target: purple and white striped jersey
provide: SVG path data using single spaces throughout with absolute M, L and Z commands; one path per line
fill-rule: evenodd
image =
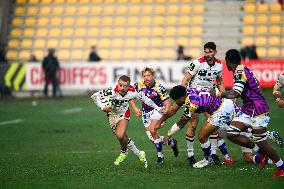
M 240 94 L 242 99 L 243 99 L 243 105 L 241 108 L 242 112 L 253 117 L 259 115 L 269 112 L 269 108 L 267 103 L 263 95 L 258 82 L 252 71 L 246 66 L 242 64 L 241 64 L 239 65 L 238 65 L 234 73 L 234 84 L 233 89 Z

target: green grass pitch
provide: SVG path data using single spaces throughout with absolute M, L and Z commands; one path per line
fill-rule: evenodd
M 107 123 L 106 115 L 98 109 L 88 96 L 80 97 L 68 97 L 61 100 L 54 100 L 36 99 L 37 104 L 33 103 L 34 99 L 20 99 L 0 100 L 0 188 L 19 189 L 71 188 L 137 188 L 176 188 L 196 188 L 200 189 L 205 188 L 242 188 L 246 189 L 273 188 L 277 189 L 284 188 L 284 178 L 276 179 L 271 178 L 276 168 L 272 165 L 268 165 L 265 170 L 259 171 L 256 165 L 246 164 L 242 159 L 240 147 L 227 141 L 227 146 L 236 163 L 230 166 L 223 165 L 218 167 L 214 166 L 199 170 L 189 167 L 186 161 L 186 151 L 185 128 L 175 135 L 181 153 L 178 158 L 174 158 L 171 150 L 168 146 L 164 146 L 165 163 L 161 166 L 155 165 L 156 155 L 154 145 L 148 141 L 141 120 L 132 115 L 128 131 L 129 136 L 133 139 L 138 148 L 145 151 L 148 159 L 148 170 L 144 169 L 137 158 L 130 152 L 125 162 L 117 168 L 113 163 L 119 152 L 119 145 Z M 267 89 L 263 91 L 270 106 L 271 118 L 269 130 L 277 130 L 284 137 L 284 110 L 276 108 L 271 93 L 271 89 Z M 179 114 L 169 120 L 160 133 L 165 134 L 172 124 L 179 118 Z M 201 159 L 202 155 L 199 143 L 196 139 L 195 145 L 197 160 Z M 284 160 L 284 150 L 274 146 Z M 199 127 L 204 121 L 203 115 Z

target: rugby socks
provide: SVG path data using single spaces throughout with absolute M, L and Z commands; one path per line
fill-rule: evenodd
M 218 147 L 221 152 L 223 155 L 227 160 L 231 158 L 230 157 L 227 149 L 226 147 L 226 144 L 224 140 L 222 139 L 221 138 L 218 142 Z
M 280 170 L 284 170 L 284 164 L 281 158 L 279 161 L 275 163 L 276 167 Z
M 194 156 L 194 138 L 196 137 L 192 136 L 186 135 L 187 147 L 188 157 L 190 157 Z
M 206 159 L 210 156 L 211 152 L 211 145 L 209 141 L 209 140 L 203 144 L 201 144 L 202 149 L 204 154 L 204 156 Z
M 173 147 L 174 145 L 174 144 L 173 140 L 169 138 L 166 144 L 169 146 Z M 164 136 L 159 137 L 161 138 L 162 144 L 164 140 Z
M 127 148 L 128 146 L 128 150 L 129 149 L 138 157 L 140 157 L 140 152 L 136 146 L 135 145 L 132 139 L 129 138 Z
M 218 146 L 217 141 L 217 139 L 218 135 L 210 135 L 209 139 L 211 144 L 211 155 L 214 154 L 216 154 L 217 144 Z
M 154 142 L 155 146 L 157 150 L 158 156 L 159 157 L 163 158 L 162 147 L 163 146 L 161 138 L 157 138 L 159 139 L 155 139 Z

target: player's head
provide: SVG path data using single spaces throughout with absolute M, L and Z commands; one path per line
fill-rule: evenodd
M 126 94 L 130 86 L 130 77 L 125 75 L 123 75 L 119 77 L 118 84 L 118 90 L 119 94 L 124 95 Z
M 153 68 L 145 67 L 141 72 L 141 74 L 143 78 L 144 82 L 146 86 L 150 87 L 154 84 L 155 80 L 155 72 Z
M 204 57 L 208 62 L 209 63 L 211 64 L 215 62 L 213 61 L 212 61 L 217 53 L 216 46 L 217 45 L 213 42 L 207 42 L 204 46 Z
M 174 87 L 170 90 L 169 96 L 170 94 L 170 98 L 172 98 L 175 102 L 177 105 L 182 106 L 185 102 L 187 95 L 186 89 L 185 87 L 181 85 L 178 85 Z
M 234 67 L 235 67 L 241 63 L 241 57 L 239 51 L 235 49 L 231 49 L 227 51 L 225 55 L 226 64 L 229 71 L 232 71 Z

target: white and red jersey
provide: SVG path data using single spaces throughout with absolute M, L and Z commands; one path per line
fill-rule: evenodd
M 118 91 L 118 87 L 117 85 L 113 88 L 108 88 L 98 92 L 94 93 L 91 97 L 94 101 L 99 107 L 99 108 L 103 110 L 105 106 L 112 106 L 113 108 L 112 112 L 117 114 L 124 115 L 125 119 L 130 117 L 129 102 L 130 100 L 135 99 L 140 99 L 145 103 L 155 109 L 161 109 L 150 99 L 141 93 L 138 93 L 133 86 L 130 86 L 127 92 L 124 96 L 121 96 Z
M 214 62 L 212 66 L 209 65 L 204 57 L 199 57 L 201 58 L 196 59 L 191 62 L 186 70 L 188 73 L 192 75 L 192 79 L 190 80 L 189 87 L 206 88 L 212 89 L 214 82 L 218 76 L 222 77 L 223 68 L 223 64 L 221 60 L 216 58 L 214 58 Z
M 282 72 L 279 76 L 277 81 L 274 86 L 274 91 L 273 89 L 274 93 L 276 91 L 280 91 L 284 89 L 284 72 Z

